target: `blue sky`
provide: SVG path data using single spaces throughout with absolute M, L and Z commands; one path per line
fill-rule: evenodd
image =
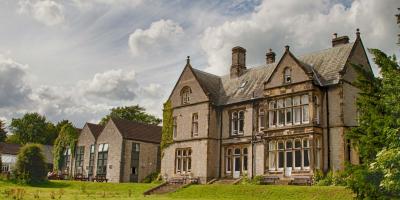
M 336 32 L 340 35 L 347 35 L 354 41 L 356 28 L 361 28 L 361 36 L 366 47 L 381 49 L 390 54 L 398 54 L 398 48 L 395 44 L 399 30 L 394 17 L 400 4 L 397 0 L 381 1 L 377 0 L 339 1 L 313 0 L 296 1 L 266 0 L 199 1 L 109 0 L 0 0 L 0 80 L 0 118 L 8 122 L 14 117 L 18 117 L 27 112 L 38 112 L 45 115 L 54 122 L 64 119 L 70 119 L 78 126 L 82 126 L 86 121 L 97 122 L 111 107 L 138 104 L 142 105 L 151 113 L 161 116 L 162 103 L 168 96 L 185 63 L 186 56 L 191 56 L 192 66 L 220 75 L 226 73 L 230 64 L 230 48 L 238 45 L 246 47 L 249 66 L 261 65 L 264 61 L 266 49 L 272 48 L 280 57 L 284 46 L 288 44 L 296 55 L 330 47 L 332 33 Z

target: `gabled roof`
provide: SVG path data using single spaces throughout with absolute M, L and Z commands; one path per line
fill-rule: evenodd
M 19 150 L 21 146 L 22 145 L 16 144 L 12 144 L 8 143 L 0 142 L 0 153 L 3 154 L 17 155 Z
M 156 143 L 160 143 L 161 141 L 161 137 L 162 127 L 155 125 L 151 125 L 132 121 L 123 119 L 115 118 L 111 118 L 112 121 L 122 135 L 124 139 L 136 140 L 146 142 Z
M 17 144 L 12 144 L 8 143 L 0 142 L 0 154 L 18 155 L 19 151 L 22 146 L 23 145 Z M 49 145 L 41 145 L 43 151 L 42 152 L 44 156 L 46 164 L 47 163 L 53 163 L 53 154 L 52 152 L 53 146 Z
M 323 85 L 337 84 L 340 78 L 340 72 L 343 70 L 352 50 L 355 43 L 344 44 L 334 47 L 319 51 L 303 55 L 299 57 L 299 60 L 313 67 L 318 74 Z
M 104 126 L 96 124 L 88 123 L 86 123 L 86 124 L 96 140 L 104 128 Z

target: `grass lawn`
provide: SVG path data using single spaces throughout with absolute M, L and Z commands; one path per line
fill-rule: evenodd
M 14 197 L 22 193 L 22 199 L 63 199 L 67 200 L 104 199 L 161 199 L 165 200 L 174 199 L 256 199 L 283 199 L 287 200 L 296 199 L 344 199 L 352 199 L 352 192 L 342 187 L 306 186 L 274 186 L 252 185 L 193 185 L 174 193 L 163 195 L 155 195 L 143 197 L 142 193 L 148 189 L 155 186 L 154 184 L 145 184 L 123 183 L 119 184 L 111 183 L 98 183 L 86 182 L 64 181 L 51 181 L 50 183 L 37 186 L 24 186 L 0 181 L 0 199 L 19 199 Z

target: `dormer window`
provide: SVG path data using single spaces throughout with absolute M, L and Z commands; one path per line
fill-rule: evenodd
M 284 83 L 287 84 L 291 83 L 292 82 L 291 75 L 291 69 L 288 67 L 286 67 L 284 71 Z
M 185 87 L 181 90 L 181 103 L 182 105 L 187 104 L 191 103 L 190 102 L 190 96 L 192 92 L 190 87 L 187 86 Z

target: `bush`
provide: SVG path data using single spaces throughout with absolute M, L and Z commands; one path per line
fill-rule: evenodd
M 314 178 L 314 184 L 320 186 L 328 186 L 332 185 L 339 186 L 345 186 L 346 184 L 346 173 L 344 172 L 338 171 L 336 172 L 330 171 L 325 175 L 321 172 L 323 171 L 317 170 L 319 171 L 316 171 L 313 178 Z
M 383 174 L 378 171 L 372 171 L 368 169 L 365 165 L 361 165 L 357 166 L 353 165 L 355 166 L 349 166 L 347 167 L 347 171 L 350 176 L 347 179 L 347 187 L 354 191 L 356 194 L 357 199 L 377 199 L 383 197 L 384 195 L 383 191 L 380 188 L 380 183 L 383 177 Z
M 155 172 L 151 173 L 144 178 L 142 182 L 145 183 L 150 183 L 154 182 L 158 180 L 159 174 L 158 172 Z
M 41 183 L 46 181 L 47 177 L 47 168 L 41 146 L 38 144 L 27 144 L 21 148 L 19 153 L 17 157 L 17 160 L 14 173 L 17 180 L 19 182 L 31 184 L 34 183 Z

